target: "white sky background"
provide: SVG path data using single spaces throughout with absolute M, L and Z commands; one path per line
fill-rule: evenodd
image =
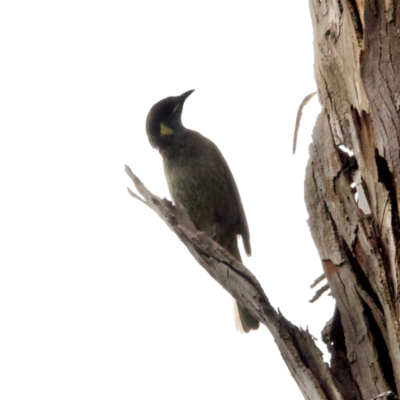
M 147 113 L 155 101 L 195 88 L 183 111 L 184 124 L 212 139 L 225 155 L 238 184 L 250 227 L 253 257 L 243 260 L 261 282 L 273 305 L 294 323 L 308 328 L 316 338 L 332 314 L 333 301 L 325 296 L 314 305 L 307 303 L 315 292 L 308 287 L 321 273 L 321 266 L 308 229 L 302 191 L 311 131 L 320 105 L 315 97 L 304 112 L 296 156 L 291 155 L 296 110 L 304 97 L 314 90 L 312 30 L 307 1 L 92 1 L 74 1 L 3 1 L 0 14 L 0 134 L 1 197 L 0 220 L 0 399 L 11 399 L 184 399 L 303 398 L 281 358 L 270 334 L 264 327 L 246 336 L 235 333 L 230 296 L 198 265 L 175 236 L 153 212 L 127 194 L 126 186 L 133 187 L 123 170 L 127 163 L 152 192 L 169 197 L 159 154 L 149 146 L 144 126 Z

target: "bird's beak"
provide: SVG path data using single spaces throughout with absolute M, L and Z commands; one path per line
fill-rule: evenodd
M 181 100 L 182 98 L 182 104 L 194 91 L 195 90 L 190 90 L 186 92 L 184 92 L 184 93 L 180 95 Z

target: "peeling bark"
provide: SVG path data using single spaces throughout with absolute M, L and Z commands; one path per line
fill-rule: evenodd
M 319 97 L 323 107 L 315 126 L 306 175 L 305 198 L 309 214 L 309 225 L 322 262 L 323 269 L 336 303 L 335 317 L 324 337 L 332 356 L 331 373 L 344 399 L 371 399 L 390 389 L 395 394 L 400 390 L 399 301 L 398 297 L 399 273 L 399 236 L 400 130 L 399 109 L 400 79 L 397 69 L 400 64 L 400 33 L 399 28 L 400 4 L 389 0 L 341 1 L 309 0 L 315 35 L 315 71 Z M 347 370 L 347 378 L 343 381 L 343 370 Z M 350 154 L 344 157 L 343 151 Z

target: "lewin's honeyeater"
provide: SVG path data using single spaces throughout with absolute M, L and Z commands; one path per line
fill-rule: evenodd
M 179 96 L 165 98 L 154 105 L 148 114 L 146 124 L 147 135 L 152 146 L 160 151 L 163 161 L 165 174 L 172 199 L 177 207 L 186 211 L 198 230 L 204 232 L 228 251 L 237 259 L 241 261 L 237 240 L 240 234 L 248 257 L 251 253 L 249 230 L 245 214 L 237 186 L 229 167 L 222 154 L 213 142 L 199 133 L 184 127 L 181 118 L 184 102 L 194 91 L 190 90 Z M 238 328 L 246 332 L 259 327 L 259 322 L 245 309 L 238 304 L 238 308 L 241 324 Z

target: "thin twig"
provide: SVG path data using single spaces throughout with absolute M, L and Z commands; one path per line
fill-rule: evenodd
M 329 284 L 326 284 L 319 289 L 318 289 L 314 296 L 314 297 L 308 302 L 313 303 L 319 299 L 322 295 L 324 293 L 328 290 L 330 289 Z
M 313 92 L 306 96 L 303 100 L 299 107 L 297 114 L 295 128 L 293 142 L 293 154 L 295 154 L 297 141 L 298 133 L 299 128 L 301 119 L 303 112 L 304 107 L 306 106 L 309 101 L 317 92 Z
M 322 274 L 317 278 L 314 281 L 310 287 L 311 288 L 313 288 L 317 286 L 321 281 L 325 279 L 325 275 L 324 273 Z
M 144 204 L 148 206 L 149 206 L 147 202 L 137 195 L 128 187 L 127 188 L 127 189 L 130 195 L 134 198 L 140 201 Z

